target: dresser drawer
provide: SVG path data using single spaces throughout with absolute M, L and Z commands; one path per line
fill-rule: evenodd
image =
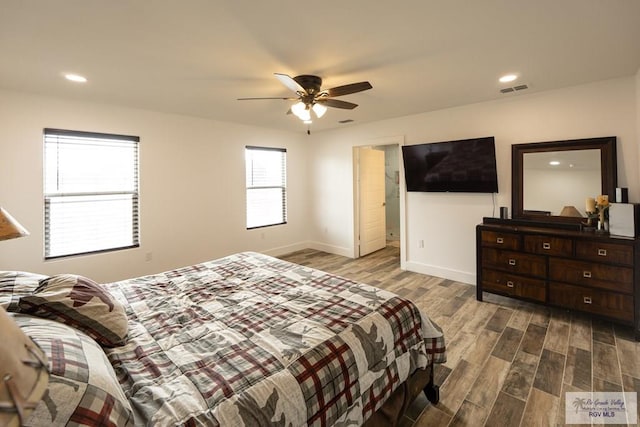
M 634 251 L 632 246 L 611 243 L 589 242 L 578 241 L 576 244 L 576 258 L 601 262 L 631 266 L 633 266 Z
M 524 247 L 526 252 L 546 255 L 571 257 L 573 254 L 573 239 L 549 236 L 527 235 L 524 238 Z
M 482 269 L 482 286 L 484 290 L 498 293 L 509 296 L 515 296 L 535 300 L 541 302 L 546 302 L 546 285 L 544 280 L 520 276 L 500 271 L 486 269 Z
M 554 258 L 550 258 L 549 263 L 549 279 L 553 281 L 560 281 L 572 284 L 583 285 L 630 294 L 633 293 L 633 269 L 629 268 L 596 263 Z
M 557 283 L 551 282 L 549 286 L 549 300 L 551 304 L 579 310 L 610 317 L 626 321 L 632 321 L 634 316 L 634 305 L 632 296 L 585 287 Z
M 520 274 L 545 278 L 547 274 L 547 268 L 546 257 L 518 252 L 501 250 L 492 248 L 482 248 L 482 267 L 488 267 L 494 269 Z
M 489 231 L 481 231 L 482 246 L 487 247 L 492 247 L 505 249 L 510 250 L 519 250 L 521 245 L 520 244 L 521 238 L 519 235 L 508 233 Z

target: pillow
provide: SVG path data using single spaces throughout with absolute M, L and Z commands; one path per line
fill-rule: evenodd
M 20 297 L 31 294 L 38 286 L 40 280 L 46 279 L 47 276 L 27 272 L 17 271 L 0 271 L 0 306 L 10 312 L 18 312 L 18 302 Z
M 39 285 L 32 295 L 20 297 L 19 304 L 20 312 L 31 314 L 41 317 L 56 320 L 83 331 L 99 343 L 105 346 L 115 346 L 123 344 L 128 331 L 128 323 L 124 308 L 121 303 L 111 296 L 106 288 L 85 277 L 68 274 L 63 274 L 50 277 L 40 281 Z
M 30 427 L 67 425 L 114 426 L 134 426 L 133 411 L 104 352 L 94 340 L 82 332 L 54 321 L 14 313 L 13 318 L 23 332 L 39 345 L 47 357 L 50 373 L 48 389 L 24 425 Z

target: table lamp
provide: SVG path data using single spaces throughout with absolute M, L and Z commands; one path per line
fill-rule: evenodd
M 6 240 L 25 236 L 29 235 L 26 229 L 19 224 L 7 211 L 0 207 L 0 240 Z

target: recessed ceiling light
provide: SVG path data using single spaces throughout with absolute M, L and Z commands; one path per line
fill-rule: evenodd
M 502 83 L 506 83 L 514 81 L 518 78 L 518 76 L 514 74 L 508 74 L 499 78 L 499 81 Z
M 83 83 L 87 82 L 87 79 L 84 77 L 80 75 L 74 74 L 65 74 L 65 78 L 70 81 L 76 82 Z
M 549 165 L 555 166 L 560 165 L 560 162 L 558 161 L 551 161 L 550 160 Z

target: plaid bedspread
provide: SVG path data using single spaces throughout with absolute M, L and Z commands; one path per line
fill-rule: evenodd
M 105 350 L 134 409 L 137 425 L 301 426 L 361 425 L 414 370 L 445 359 L 444 339 L 440 330 L 410 302 L 392 293 L 317 270 L 256 253 L 246 252 L 176 270 L 109 284 L 115 297 L 126 303 L 129 320 L 129 338 L 124 346 Z

